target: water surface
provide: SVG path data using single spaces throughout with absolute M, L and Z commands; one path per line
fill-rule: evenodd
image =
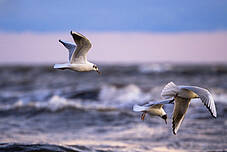
M 107 151 L 131 152 L 162 151 L 223 151 L 227 150 L 227 73 L 227 65 L 185 65 L 161 64 L 142 65 L 117 65 L 113 66 L 107 65 L 101 66 L 102 75 L 100 76 L 95 72 L 82 73 L 66 71 L 53 70 L 51 66 L 0 66 L 0 151 L 32 152 L 43 151 L 53 152 L 60 151 L 86 151 L 90 152 Z M 171 123 L 171 116 L 173 105 L 168 105 L 164 107 L 168 114 L 168 122 L 167 126 L 160 118 L 146 116 L 146 120 L 141 122 L 139 113 L 132 112 L 132 104 L 141 104 L 151 100 L 157 100 L 162 99 L 160 96 L 161 89 L 171 80 L 178 85 L 195 85 L 209 89 L 214 96 L 218 114 L 218 119 L 213 119 L 209 112 L 198 99 L 192 101 L 184 121 L 176 136 L 172 134 Z

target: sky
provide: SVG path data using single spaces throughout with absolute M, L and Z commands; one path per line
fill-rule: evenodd
M 93 45 L 92 51 L 88 54 L 90 59 L 101 62 L 164 62 L 168 61 L 183 62 L 227 62 L 227 46 L 225 43 L 227 39 L 227 0 L 220 0 L 216 1 L 212 0 L 180 0 L 163 1 L 159 0 L 97 0 L 93 1 L 89 0 L 69 0 L 65 1 L 47 0 L 16 0 L 0 0 L 0 48 L 1 54 L 0 59 L 0 63 L 11 63 L 15 62 L 24 63 L 28 63 L 67 62 L 67 53 L 62 46 L 58 44 L 58 39 L 65 39 L 72 42 L 69 32 L 71 30 L 80 32 L 87 36 L 91 41 Z M 15 46 L 18 53 L 9 54 L 15 50 Z M 50 57 L 55 52 L 54 58 Z
M 0 0 L 0 30 L 9 31 L 17 31 L 21 32 L 25 31 L 48 32 L 68 31 L 71 29 L 86 31 L 129 31 L 136 32 L 134 31 L 157 32 L 169 32 L 202 31 L 225 30 L 227 29 L 227 0 L 220 0 L 216 1 L 212 0 L 180 0 L 163 1 L 161 0 L 109 0 L 97 0 L 93 1 L 89 0 L 69 0 L 65 1 L 55 0 L 7 0 Z

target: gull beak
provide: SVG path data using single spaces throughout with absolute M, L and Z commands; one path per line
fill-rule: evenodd
M 165 123 L 167 124 L 167 119 L 165 119 Z
M 164 120 L 167 125 L 167 115 L 164 115 L 160 118 L 164 119 Z
M 146 115 L 146 112 L 143 112 L 141 116 L 141 120 L 145 121 L 144 120 Z
M 101 75 L 101 73 L 98 69 L 96 72 L 100 75 Z

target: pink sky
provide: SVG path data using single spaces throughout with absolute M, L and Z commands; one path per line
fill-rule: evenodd
M 82 32 L 90 40 L 93 45 L 92 49 L 88 52 L 88 59 L 92 61 L 101 62 L 117 63 L 119 62 L 123 63 L 148 62 L 188 62 L 192 63 L 197 62 L 223 62 L 227 63 L 227 32 L 214 32 L 204 33 L 200 32 L 196 33 L 170 33 L 166 34 L 162 33 L 110 33 L 112 32 L 104 33 L 100 33 Z M 57 41 L 60 39 L 69 41 L 73 41 L 69 33 L 15 33 L 17 34 L 9 33 L 0 33 L 0 48 L 1 54 L 0 59 L 0 63 L 49 63 L 60 63 L 67 62 L 68 56 L 68 51 Z

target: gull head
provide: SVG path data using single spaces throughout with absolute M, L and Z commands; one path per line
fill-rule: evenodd
M 163 119 L 164 119 L 164 120 L 167 125 L 167 114 L 164 115 L 160 117 Z
M 101 74 L 101 72 L 100 72 L 98 67 L 96 67 L 98 66 L 94 64 L 93 66 L 93 70 L 97 72 L 99 74 Z

